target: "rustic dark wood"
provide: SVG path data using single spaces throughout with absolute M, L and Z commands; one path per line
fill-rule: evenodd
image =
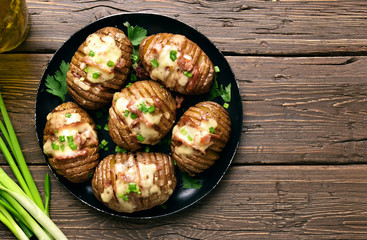
M 137 221 L 120 219 L 103 214 L 89 207 L 78 201 L 72 196 L 51 176 L 52 195 L 51 208 L 51 216 L 70 239 L 105 239 L 252 239 L 298 239 L 302 238 L 313 239 L 363 239 L 367 233 L 366 225 L 367 193 L 361 191 L 367 183 L 367 165 L 349 165 L 347 166 L 239 166 L 231 168 L 217 188 L 204 199 L 190 208 L 171 216 L 159 219 Z M 41 191 L 43 178 L 46 172 L 50 173 L 46 166 L 33 166 L 31 170 Z M 0 228 L 0 239 L 13 239 L 10 233 Z
M 7 107 L 25 156 L 35 179 L 42 193 L 45 173 L 50 173 L 38 144 L 34 127 L 34 107 L 38 84 L 51 56 L 73 33 L 89 23 L 108 15 L 126 12 L 144 12 L 162 14 L 175 18 L 192 26 L 208 37 L 225 55 L 237 78 L 243 105 L 244 118 L 240 145 L 232 165 L 222 181 L 207 197 L 182 212 L 160 219 L 137 221 L 120 219 L 103 214 L 87 206 L 76 199 L 51 175 L 51 217 L 70 239 L 366 239 L 367 233 L 367 105 L 367 1 L 356 1 L 243 0 L 189 0 L 185 1 L 161 0 L 144 1 L 140 0 L 122 1 L 53 1 L 27 0 L 32 20 L 31 32 L 25 43 L 11 53 L 0 54 L 0 91 Z M 11 233 L 0 223 L 0 239 L 14 239 Z M 10 172 L 4 157 L 0 152 L 0 166 Z
M 142 12 L 163 14 L 175 18 L 192 26 L 204 34 L 216 44 L 221 51 L 232 54 L 248 54 L 285 55 L 342 53 L 347 54 L 366 53 L 367 30 L 367 1 L 289 1 L 253 0 L 249 1 L 235 0 L 216 1 L 204 0 L 176 1 L 172 0 L 162 1 L 143 1 L 139 0 L 127 1 L 50 1 L 28 0 L 32 21 L 32 29 L 28 39 L 17 51 L 46 52 L 53 52 L 76 31 L 93 21 L 112 14 L 128 12 Z

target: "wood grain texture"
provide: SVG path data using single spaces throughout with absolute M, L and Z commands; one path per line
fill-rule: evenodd
M 275 57 L 227 57 L 238 80 L 243 106 L 244 118 L 243 133 L 238 152 L 239 158 L 234 162 L 239 164 L 266 163 L 277 164 L 330 163 L 334 164 L 359 162 L 365 164 L 367 157 L 366 137 L 367 121 L 367 83 L 366 79 L 367 73 L 367 57 L 360 56 L 356 57 L 291 57 L 287 58 Z M 38 146 L 34 129 L 33 111 L 37 88 L 44 69 L 51 55 L 47 54 L 21 55 L 15 54 L 0 55 L 0 88 L 19 136 L 28 161 L 32 163 L 44 163 L 43 157 Z M 7 71 L 18 62 L 19 57 L 32 59 L 27 68 L 20 68 L 15 71 Z M 0 154 L 0 160 L 4 160 Z
M 155 13 L 169 16 L 189 24 L 212 40 L 219 49 L 228 54 L 273 55 L 294 55 L 311 54 L 315 55 L 326 54 L 354 54 L 367 53 L 367 31 L 367 2 L 358 0 L 350 1 L 288 1 L 252 0 L 248 1 L 234 0 L 219 1 L 209 0 L 190 0 L 186 1 L 158 0 L 144 1 L 140 0 L 118 1 L 84 1 L 58 0 L 54 1 L 28 0 L 28 4 L 32 22 L 31 32 L 25 43 L 15 51 L 25 52 L 53 52 L 76 31 L 100 18 L 113 14 L 129 12 L 136 12 Z
M 360 192 L 366 185 L 367 165 L 350 165 L 348 166 L 236 166 L 231 168 L 217 188 L 205 198 L 193 206 L 183 211 L 168 217 L 150 220 L 125 220 L 103 214 L 85 205 L 76 199 L 58 183 L 55 178 L 51 175 L 51 188 L 52 186 L 50 213 L 53 220 L 70 239 L 102 239 L 279 239 L 363 239 L 367 233 L 366 225 L 367 221 L 367 191 Z M 47 167 L 41 166 L 32 166 L 31 170 L 42 193 L 42 183 L 45 173 L 49 171 Z M 0 225 L 0 239 L 13 239 L 9 231 Z

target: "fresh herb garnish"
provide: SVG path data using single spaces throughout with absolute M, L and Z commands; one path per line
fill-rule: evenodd
M 224 89 L 222 84 L 221 86 L 221 95 L 222 99 L 226 102 L 230 102 L 231 100 L 231 84 L 232 83 L 228 84 Z
M 108 61 L 107 64 L 108 67 L 112 67 L 116 64 L 112 61 Z
M 115 152 L 118 153 L 126 153 L 127 151 L 127 150 L 121 147 L 117 146 L 115 148 Z
M 100 124 L 96 124 L 96 129 L 98 130 L 102 129 L 101 125 Z
M 143 136 L 139 134 L 139 135 L 136 136 L 136 137 L 139 142 L 143 142 L 145 140 L 145 136 L 144 138 Z
M 59 142 L 65 142 L 65 137 L 66 136 L 63 135 L 59 136 Z
M 186 71 L 184 71 L 184 75 L 190 78 L 192 77 L 192 74 L 190 72 Z
M 52 142 L 51 145 L 52 149 L 55 150 L 59 150 L 59 146 L 56 142 Z
M 177 51 L 173 50 L 171 50 L 170 53 L 170 59 L 174 62 L 177 58 Z
M 71 113 L 66 113 L 65 116 L 66 118 L 70 118 L 71 117 Z
M 214 133 L 215 132 L 215 128 L 214 127 L 210 127 L 209 129 L 210 133 Z
M 128 117 L 130 113 L 130 111 L 129 110 L 125 110 L 124 115 L 126 117 Z
M 229 105 L 228 103 L 224 103 L 223 106 L 224 108 L 228 109 Z
M 150 151 L 150 150 L 149 146 L 146 146 L 145 148 L 145 152 L 149 153 Z
M 129 24 L 129 22 L 125 22 L 124 25 L 125 26 L 127 27 L 128 33 L 128 37 L 130 40 L 133 46 L 138 46 L 141 42 L 146 36 L 147 34 L 147 30 L 138 26 L 136 26 L 134 27 Z
M 91 50 L 90 51 L 88 54 L 89 56 L 94 57 L 95 56 L 95 52 Z
M 132 112 L 130 115 L 130 116 L 134 121 L 138 116 L 138 115 Z
M 147 113 L 148 112 L 148 108 L 146 106 L 145 102 L 143 102 L 137 105 L 137 109 L 144 113 Z
M 195 179 L 191 177 L 184 173 L 182 173 L 183 187 L 183 188 L 187 188 L 200 189 L 202 186 L 202 184 L 200 184 L 200 180 Z
M 109 131 L 108 123 L 106 123 L 104 127 L 105 132 L 106 131 Z
M 149 107 L 148 110 L 149 113 L 153 113 L 156 109 L 154 105 L 153 105 Z
M 98 79 L 98 78 L 100 75 L 100 73 L 96 72 L 95 71 L 92 75 L 93 79 Z
M 135 182 L 130 182 L 129 185 L 128 190 L 127 188 L 126 193 L 134 192 L 140 194 L 141 194 L 139 187 Z
M 158 63 L 157 59 L 153 59 L 152 61 L 151 59 L 151 63 L 154 68 L 159 67 L 159 63 Z
M 60 70 L 56 71 L 54 76 L 47 75 L 46 82 L 45 84 L 47 88 L 46 91 L 54 95 L 59 97 L 64 103 L 65 99 L 65 95 L 67 92 L 66 76 L 67 72 L 69 69 L 69 64 L 64 61 L 62 61 L 60 66 Z
M 220 70 L 218 66 L 214 66 L 214 69 L 216 73 L 220 72 Z
M 134 64 L 138 62 L 139 60 L 139 45 L 143 39 L 147 36 L 147 30 L 138 26 L 136 26 L 134 27 L 129 24 L 129 22 L 125 22 L 124 25 L 125 26 L 127 27 L 128 34 L 128 38 L 129 38 L 133 46 L 133 53 L 131 57 L 133 61 Z

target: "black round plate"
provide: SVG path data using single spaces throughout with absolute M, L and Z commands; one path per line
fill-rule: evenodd
M 129 214 L 125 213 L 121 213 L 111 210 L 106 207 L 96 199 L 93 193 L 90 181 L 82 184 L 71 183 L 51 169 L 58 180 L 62 184 L 78 199 L 88 205 L 96 209 L 105 213 L 124 218 L 139 219 L 146 219 L 164 216 L 178 212 L 197 202 L 209 193 L 219 182 L 230 165 L 238 146 L 241 132 L 243 115 L 242 112 L 242 104 L 237 83 L 234 75 L 228 63 L 224 57 L 209 39 L 191 27 L 177 20 L 164 16 L 152 14 L 140 13 L 129 13 L 109 16 L 92 23 L 83 28 L 70 37 L 58 50 L 54 55 L 48 65 L 43 76 L 38 89 L 35 111 L 36 131 L 40 147 L 42 148 L 43 131 L 46 123 L 47 114 L 52 111 L 55 107 L 62 103 L 60 99 L 50 94 L 46 90 L 45 83 L 47 75 L 54 75 L 59 68 L 62 60 L 69 62 L 79 46 L 87 37 L 90 34 L 106 26 L 113 26 L 123 30 L 127 36 L 127 29 L 123 24 L 127 21 L 133 26 L 137 25 L 146 29 L 149 35 L 162 32 L 166 32 L 185 35 L 188 38 L 198 44 L 201 48 L 209 57 L 215 66 L 219 66 L 220 70 L 217 76 L 218 85 L 226 86 L 231 83 L 231 101 L 228 109 L 232 125 L 232 130 L 230 139 L 219 160 L 209 169 L 203 173 L 195 177 L 203 186 L 199 189 L 187 189 L 183 188 L 182 176 L 178 168 L 176 169 L 177 185 L 173 194 L 167 202 L 163 206 L 158 206 L 152 209 Z M 105 108 L 97 111 L 89 111 L 90 115 L 94 119 L 96 123 L 101 125 L 102 129 L 98 131 L 98 136 L 100 140 L 104 139 L 108 141 L 108 146 L 109 150 L 100 150 L 101 160 L 108 155 L 114 153 L 115 145 L 110 138 L 108 132 L 102 128 L 107 122 L 106 117 L 100 118 L 100 112 L 104 113 L 108 113 L 109 105 Z M 199 102 L 207 99 L 208 95 L 192 97 L 186 97 L 183 106 L 177 113 L 177 119 L 191 106 Z M 150 147 L 150 151 L 157 151 L 169 153 L 169 147 L 162 145 Z M 219 96 L 213 100 L 223 105 L 223 101 Z M 65 101 L 74 101 L 67 93 Z

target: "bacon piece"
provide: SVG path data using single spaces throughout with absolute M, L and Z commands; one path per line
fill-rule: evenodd
M 143 80 L 145 80 L 150 79 L 150 75 L 145 69 L 140 62 L 135 68 L 134 67 L 137 77 Z
M 176 106 L 178 109 L 181 108 L 182 104 L 185 99 L 183 95 L 177 95 L 175 96 Z

